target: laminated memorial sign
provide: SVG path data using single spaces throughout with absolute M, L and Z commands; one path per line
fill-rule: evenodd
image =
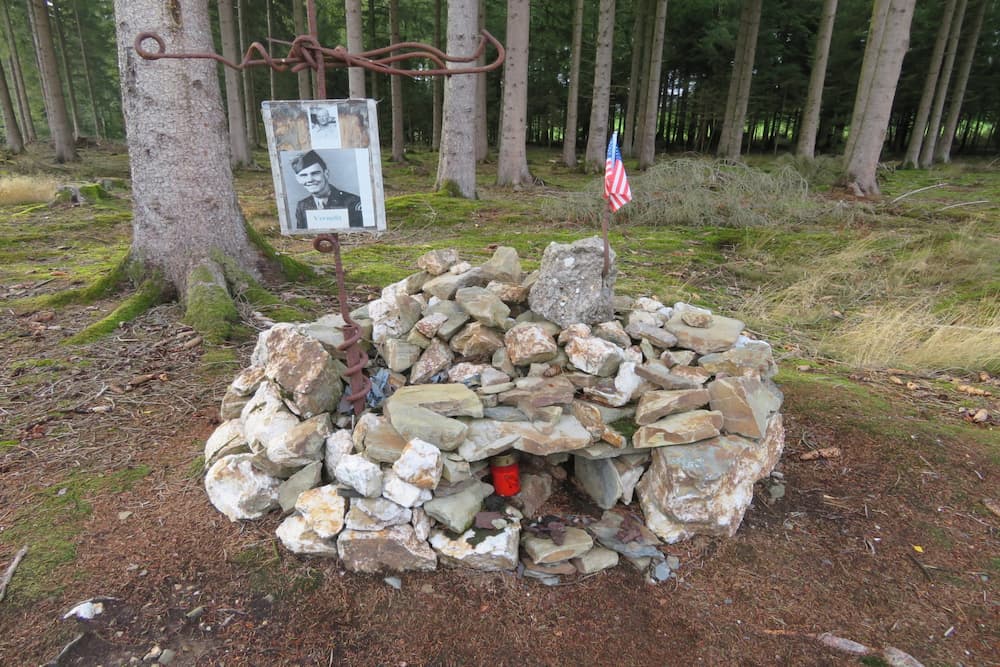
M 384 198 L 375 100 L 313 100 L 309 101 L 264 101 L 262 105 L 282 234 L 286 235 L 352 232 L 380 232 L 386 229 Z

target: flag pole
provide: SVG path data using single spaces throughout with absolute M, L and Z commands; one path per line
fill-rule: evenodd
M 606 279 L 608 277 L 610 269 L 610 257 L 609 238 L 608 233 L 611 214 L 609 209 L 605 208 L 602 220 L 602 231 L 604 247 L 604 261 L 602 278 Z

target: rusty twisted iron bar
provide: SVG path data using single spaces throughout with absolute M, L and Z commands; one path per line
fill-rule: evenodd
M 350 379 L 351 392 L 345 399 L 352 405 L 355 415 L 359 415 L 364 411 L 366 397 L 371 389 L 371 381 L 363 372 L 370 359 L 359 343 L 361 338 L 360 327 L 350 316 L 347 301 L 344 273 L 340 253 L 339 234 L 318 234 L 313 241 L 313 247 L 318 251 L 324 253 L 334 253 L 335 264 L 338 286 L 338 297 L 341 307 L 341 314 L 345 324 L 343 331 L 345 340 L 337 348 L 345 354 L 347 363 L 345 373 Z
M 155 32 L 142 32 L 134 39 L 134 49 L 139 56 L 148 60 L 173 59 L 210 59 L 237 70 L 248 67 L 265 66 L 280 72 L 288 71 L 297 72 L 307 69 L 316 71 L 316 94 L 321 99 L 326 98 L 325 67 L 357 67 L 384 74 L 417 77 L 485 73 L 499 68 L 505 60 L 505 50 L 501 43 L 487 31 L 483 29 L 476 51 L 469 56 L 450 56 L 433 46 L 417 42 L 403 42 L 359 53 L 351 53 L 339 45 L 332 48 L 322 46 L 319 41 L 315 0 L 306 0 L 308 33 L 296 36 L 292 42 L 270 39 L 271 44 L 284 44 L 290 46 L 285 58 L 274 58 L 266 46 L 256 41 L 250 44 L 239 64 L 213 52 L 167 53 L 165 40 Z M 352 405 L 356 417 L 363 412 L 367 395 L 371 388 L 371 381 L 363 372 L 370 359 L 360 344 L 360 327 L 350 316 L 347 301 L 344 270 L 341 258 L 339 234 L 334 233 L 317 235 L 313 242 L 315 250 L 325 253 L 333 253 L 345 340 L 337 349 L 345 353 L 351 392 L 345 398 Z M 484 53 L 489 44 L 498 52 L 493 62 L 480 66 L 449 68 L 448 64 L 476 62 Z M 432 62 L 436 67 L 428 69 L 402 69 L 394 64 L 418 59 Z M 156 50 L 147 50 L 143 45 L 149 39 L 156 44 Z
M 488 72 L 499 68 L 505 60 L 505 50 L 498 40 L 487 31 L 482 29 L 477 50 L 470 56 L 451 56 L 430 45 L 418 42 L 402 42 L 359 53 L 351 53 L 341 46 L 323 47 L 314 35 L 306 34 L 297 36 L 293 41 L 271 40 L 289 46 L 288 54 L 282 58 L 275 58 L 261 42 L 250 43 L 239 64 L 213 52 L 195 52 L 167 53 L 165 41 L 156 32 L 142 32 L 135 38 L 134 47 L 137 54 L 146 60 L 173 59 L 211 59 L 233 69 L 241 70 L 247 67 L 266 66 L 280 72 L 290 70 L 296 72 L 306 69 L 319 70 L 324 67 L 358 67 L 389 75 L 400 75 L 415 78 L 425 76 L 445 76 Z M 449 68 L 447 63 L 466 63 L 476 61 L 491 44 L 498 53 L 492 62 L 479 66 Z M 437 67 L 426 69 L 406 69 L 392 66 L 397 63 L 419 59 L 429 61 Z M 155 50 L 146 49 L 142 44 L 150 39 L 157 45 Z

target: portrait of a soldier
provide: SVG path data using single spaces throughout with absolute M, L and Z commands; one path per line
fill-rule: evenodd
M 295 217 L 297 229 L 308 229 L 306 211 L 324 209 L 345 209 L 348 215 L 349 227 L 363 227 L 363 214 L 360 197 L 356 194 L 341 190 L 333 186 L 330 182 L 327 165 L 320 155 L 311 150 L 292 159 L 291 165 L 297 181 L 309 194 L 297 203 Z

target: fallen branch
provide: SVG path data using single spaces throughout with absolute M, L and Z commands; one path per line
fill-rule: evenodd
M 799 456 L 799 461 L 811 461 L 821 459 L 828 459 L 839 458 L 841 455 L 841 450 L 837 447 L 828 447 L 805 452 Z
M 28 551 L 28 547 L 26 544 L 18 551 L 10 565 L 8 567 L 2 579 L 0 579 L 0 602 L 2 602 L 5 596 L 7 587 L 13 576 L 16 569 Z
M 890 204 L 894 204 L 914 194 L 924 191 L 945 186 L 948 184 L 943 182 L 933 185 L 927 186 L 910 191 L 903 194 L 897 197 L 890 202 Z
M 806 633 L 789 630 L 763 630 L 765 634 L 776 636 L 794 636 L 812 639 L 829 648 L 856 656 L 868 656 L 877 655 L 891 667 L 924 667 L 921 663 L 910 655 L 892 646 L 886 646 L 880 650 L 859 643 L 852 640 L 840 637 L 827 632 L 821 633 Z
M 86 633 L 81 633 L 75 637 L 75 638 L 65 645 L 58 655 L 45 665 L 45 667 L 58 667 L 61 660 L 67 656 L 74 646 L 78 643 L 85 637 Z
M 990 200 L 976 200 L 978 201 L 962 202 L 946 206 L 937 210 L 936 212 L 940 212 L 951 209 L 959 207 L 966 206 L 991 203 Z

